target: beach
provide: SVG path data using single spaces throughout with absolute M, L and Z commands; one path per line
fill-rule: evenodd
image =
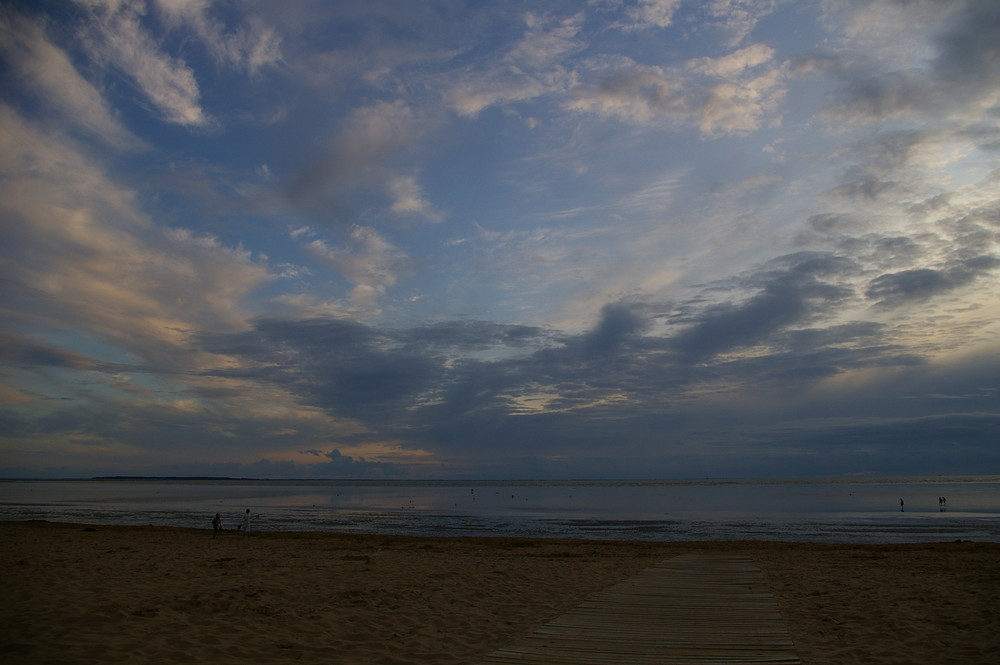
M 0 552 L 4 581 L 0 595 L 0 658 L 6 663 L 299 663 L 470 664 L 609 586 L 673 555 L 706 551 L 750 554 L 768 579 L 803 664 L 856 663 L 994 663 L 1000 661 L 1000 543 L 954 542 L 882 545 L 755 542 L 651 542 L 497 538 L 451 538 L 322 533 L 224 531 L 215 538 L 210 529 L 68 524 L 41 522 L 0 522 Z

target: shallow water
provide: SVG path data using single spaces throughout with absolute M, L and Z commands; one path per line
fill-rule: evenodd
M 1000 542 L 1000 477 L 901 479 L 877 481 L 665 481 L 489 482 L 156 480 L 0 481 L 0 520 L 38 519 L 99 524 L 148 524 L 208 528 L 213 514 L 221 512 L 226 528 L 235 528 L 244 509 L 251 508 L 256 530 L 307 530 L 421 535 L 554 537 L 669 541 L 692 540 L 777 540 L 823 542 L 917 542 L 963 540 Z

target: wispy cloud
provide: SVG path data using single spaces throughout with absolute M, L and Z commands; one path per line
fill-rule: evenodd
M 525 17 L 523 36 L 497 59 L 488 61 L 484 67 L 478 67 L 460 74 L 446 84 L 444 93 L 449 106 L 462 116 L 471 117 L 494 105 L 522 102 L 553 94 L 558 95 L 569 86 L 573 76 L 567 67 L 567 57 L 585 48 L 586 44 L 580 37 L 581 19 L 579 15 L 557 21 L 528 12 Z
M 67 325 L 91 331 L 147 364 L 179 368 L 197 365 L 196 359 L 184 349 L 184 331 L 205 327 L 240 325 L 242 318 L 233 301 L 267 280 L 267 268 L 255 264 L 244 252 L 223 247 L 215 238 L 179 229 L 158 229 L 138 207 L 135 194 L 110 181 L 101 168 L 68 142 L 40 133 L 8 109 L 0 115 L 4 147 L 3 212 L 8 239 L 3 252 L 7 264 L 18 268 L 11 278 L 46 295 L 33 306 L 33 325 L 57 329 Z M 25 264 L 23 256 L 36 257 Z
M 389 243 L 374 229 L 355 225 L 348 235 L 344 246 L 334 246 L 322 240 L 312 240 L 305 249 L 316 262 L 333 270 L 355 283 L 350 297 L 354 304 L 366 308 L 375 307 L 379 297 L 396 282 L 399 274 L 407 269 L 409 261 L 405 255 Z
M 440 221 L 442 216 L 426 198 L 424 191 L 413 176 L 399 176 L 389 181 L 389 190 L 393 200 L 390 208 L 393 212 L 403 215 L 415 215 L 431 221 Z
M 681 0 L 638 0 L 635 4 L 626 8 L 626 13 L 631 22 L 622 26 L 628 28 L 646 28 L 650 27 L 663 28 L 670 26 L 673 21 L 674 15 L 681 4 Z
M 128 77 L 147 100 L 155 107 L 166 122 L 195 127 L 205 127 L 211 122 L 202 107 L 199 86 L 193 71 L 184 61 L 165 53 L 155 39 L 142 24 L 141 18 L 145 10 L 145 3 L 137 0 L 127 2 L 80 0 L 91 12 L 90 20 L 82 27 L 82 41 L 89 54 L 100 65 L 114 68 Z
M 245 24 L 229 30 L 222 22 L 211 16 L 212 3 L 207 0 L 152 0 L 157 10 L 171 29 L 190 28 L 217 61 L 245 69 L 250 73 L 256 72 L 263 67 L 277 63 L 281 58 L 281 36 L 260 18 L 251 16 Z
M 589 76 L 594 82 L 576 88 L 567 108 L 578 111 L 593 112 L 640 124 L 659 121 L 667 121 L 696 124 L 704 136 L 710 137 L 749 132 L 780 120 L 778 113 L 784 93 L 782 68 L 773 62 L 774 50 L 762 45 L 754 45 L 719 58 L 703 58 L 689 61 L 683 69 L 643 65 L 619 58 L 596 68 Z
M 48 40 L 43 23 L 14 13 L 3 16 L 0 26 L 0 49 L 10 64 L 19 86 L 35 95 L 58 113 L 61 121 L 68 123 L 118 149 L 129 150 L 143 147 L 143 142 L 122 125 L 99 90 L 79 74 L 66 52 Z

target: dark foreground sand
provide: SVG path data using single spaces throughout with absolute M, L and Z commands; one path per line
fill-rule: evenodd
M 579 603 L 582 599 L 661 560 L 680 553 L 721 551 L 750 554 L 768 578 L 805 665 L 977 663 L 1000 663 L 1000 544 L 954 543 L 876 546 L 763 543 L 638 543 L 490 538 L 416 538 L 366 535 L 255 533 L 246 539 L 231 530 L 214 539 L 210 531 L 171 528 L 88 526 L 38 523 L 0 523 L 0 663 L 231 663 L 468 664 Z

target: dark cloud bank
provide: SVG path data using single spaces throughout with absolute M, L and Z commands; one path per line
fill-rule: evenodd
M 201 377 L 233 379 L 247 391 L 279 389 L 332 418 L 364 425 L 343 433 L 303 432 L 302 453 L 316 460 L 308 465 L 262 460 L 253 465 L 181 463 L 158 466 L 158 473 L 282 477 L 405 477 L 419 472 L 405 464 L 352 459 L 338 449 L 380 441 L 431 452 L 440 463 L 433 475 L 487 477 L 603 477 L 818 476 L 848 474 L 975 473 L 996 469 L 1000 362 L 996 357 L 946 364 L 931 360 L 940 349 L 897 343 L 906 326 L 861 320 L 839 322 L 837 314 L 849 303 L 865 302 L 875 311 L 927 302 L 976 285 L 976 280 L 999 266 L 996 257 L 978 255 L 937 267 L 870 274 L 855 259 L 823 252 L 799 252 L 771 260 L 752 273 L 707 287 L 697 299 L 682 304 L 624 301 L 606 304 L 593 328 L 575 335 L 544 328 L 477 321 L 442 322 L 405 329 L 379 327 L 350 320 L 260 318 L 245 333 L 197 333 L 190 338 L 191 349 L 239 360 L 238 365 L 198 371 Z M 135 440 L 145 449 L 188 451 L 221 445 L 218 422 L 196 413 L 187 420 L 164 416 L 151 407 L 130 407 L 122 413 L 71 404 L 43 422 L 8 418 L 4 425 L 9 435 L 40 436 L 69 432 Z M 152 368 L 102 364 L 26 340 L 10 340 L 3 353 L 9 366 L 84 370 L 105 373 L 163 371 Z M 266 455 L 264 426 L 250 420 L 228 423 L 226 434 Z M 208 403 L 235 395 L 191 387 L 188 397 Z
M 240 358 L 245 369 L 217 371 L 213 374 L 277 385 L 332 416 L 361 420 L 369 430 L 361 439 L 387 438 L 449 458 L 462 457 L 480 473 L 535 476 L 654 475 L 820 475 L 857 472 L 976 472 L 964 460 L 997 463 L 997 360 L 941 367 L 925 355 L 894 342 L 895 327 L 866 320 L 825 325 L 847 301 L 858 297 L 843 281 L 860 270 L 852 259 L 821 253 L 804 252 L 775 259 L 730 287 L 746 296 L 707 306 L 626 302 L 607 304 L 592 330 L 573 335 L 545 329 L 483 322 L 448 322 L 408 329 L 385 329 L 337 319 L 257 320 L 252 331 L 236 334 L 203 334 L 196 339 L 200 349 Z M 981 272 L 997 268 L 994 257 L 976 257 L 952 266 L 881 274 L 868 280 L 863 293 L 875 307 L 898 307 L 969 286 Z M 347 472 L 336 452 L 315 472 Z M 827 380 L 864 374 L 873 369 L 881 377 L 838 384 Z M 651 334 L 657 323 L 666 325 L 666 334 Z M 543 400 L 545 409 L 532 410 L 532 400 Z

